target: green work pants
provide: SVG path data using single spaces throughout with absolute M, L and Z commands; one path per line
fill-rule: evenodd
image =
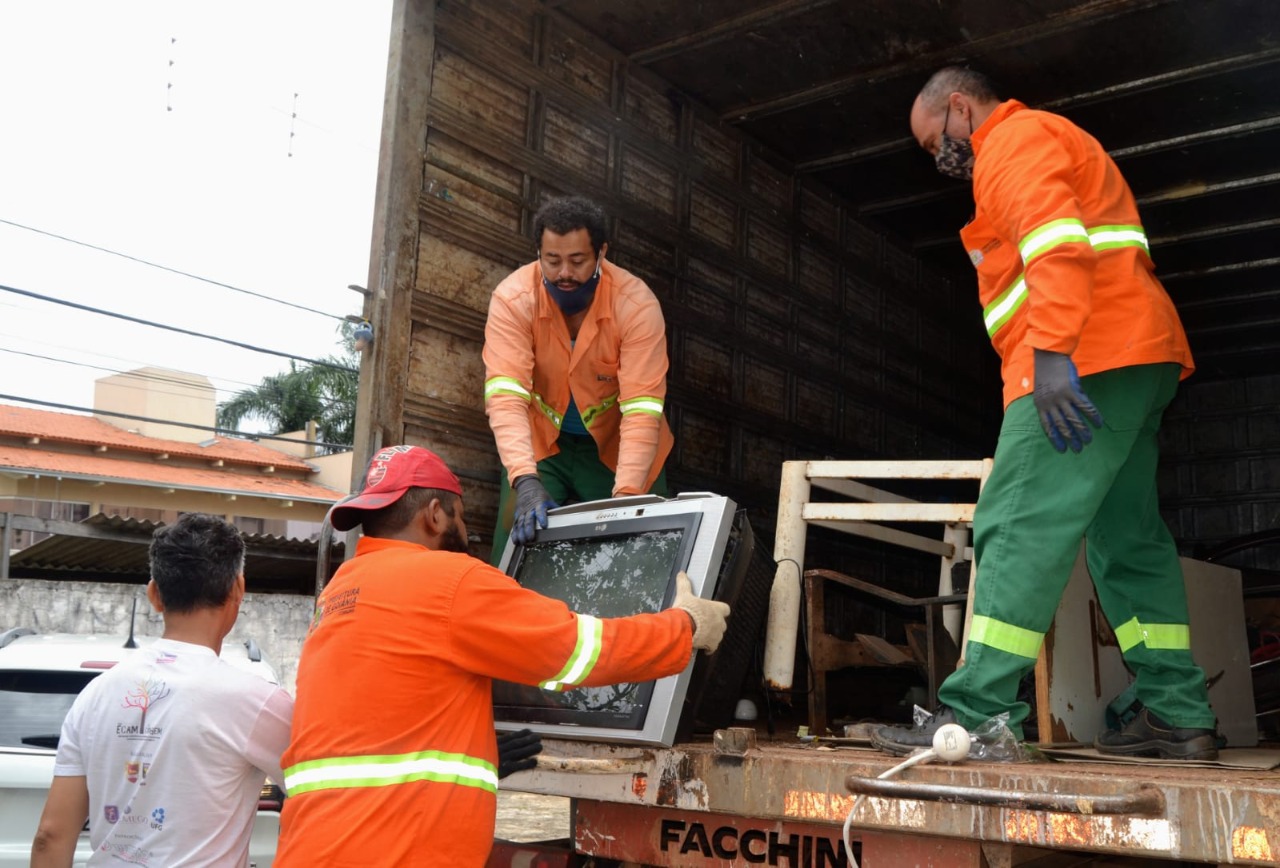
M 557 440 L 559 452 L 536 463 L 538 475 L 550 498 L 560 505 L 611 498 L 616 475 L 600 459 L 596 443 L 590 435 L 577 435 L 562 433 Z M 505 470 L 501 475 L 498 516 L 494 531 L 491 564 L 498 565 L 506 546 L 513 520 L 514 498 Z M 651 488 L 650 493 L 667 496 L 665 467 Z
M 1125 661 L 1134 674 L 1137 697 L 1160 718 L 1177 727 L 1214 727 L 1204 674 L 1191 658 L 1185 585 L 1173 539 L 1158 510 L 1156 475 L 1158 456 L 1157 433 L 1164 410 L 1176 392 L 1180 368 L 1174 364 L 1125 367 L 1082 378 L 1081 385 L 1106 421 L 1080 453 L 1056 453 L 1043 431 L 1031 395 L 1013 401 L 1006 411 L 989 477 L 977 503 L 973 526 L 977 580 L 964 664 L 939 687 L 939 702 L 952 707 L 961 723 L 970 729 L 1001 712 L 1009 712 L 1009 726 L 1019 738 L 1029 707 L 1016 699 L 1020 680 L 1032 668 L 1070 576 L 1083 537 L 1086 543 L 1087 561 L 1101 607 L 1116 633 Z

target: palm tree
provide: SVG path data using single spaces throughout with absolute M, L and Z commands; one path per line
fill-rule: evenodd
M 324 443 L 348 445 L 353 444 L 358 371 L 358 356 L 347 339 L 344 356 L 330 356 L 320 360 L 324 364 L 301 364 L 291 361 L 289 371 L 264 377 L 259 385 L 240 392 L 217 407 L 217 423 L 220 428 L 237 430 L 244 419 L 256 419 L 268 423 L 272 435 L 305 429 L 308 422 L 316 421 L 318 439 Z

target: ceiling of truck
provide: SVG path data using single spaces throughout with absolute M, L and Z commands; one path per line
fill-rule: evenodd
M 673 0 L 603 3 L 598 0 L 544 0 L 553 7 L 772 150 L 795 168 L 838 192 L 861 219 L 894 235 L 930 262 L 958 276 L 962 291 L 972 289 L 972 270 L 955 236 L 973 210 L 970 185 L 944 179 L 910 137 L 906 119 L 913 99 L 932 70 L 951 63 L 966 63 L 993 76 L 1005 96 L 1066 114 L 1106 145 L 1129 180 L 1139 203 L 1161 276 L 1183 315 L 1202 374 L 1225 376 L 1276 370 L 1280 359 L 1280 4 L 1272 0 Z

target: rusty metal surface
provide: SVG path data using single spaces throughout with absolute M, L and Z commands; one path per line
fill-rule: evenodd
M 941 784 L 932 784 L 849 776 L 846 780 L 846 787 L 852 794 L 986 806 L 1089 815 L 1114 814 L 1161 815 L 1165 810 L 1165 803 L 1159 789 L 1140 785 L 1132 792 L 1113 795 L 1103 795 L 1062 792 L 1050 793 Z
M 613 803 L 580 800 L 575 804 L 574 847 L 582 854 L 651 866 L 671 866 L 675 868 L 729 868 L 745 864 L 787 865 L 802 868 L 821 866 L 843 868 L 849 864 L 843 855 L 839 829 L 795 822 L 770 822 L 757 825 L 734 816 L 686 811 L 658 811 Z
M 954 766 L 926 765 L 907 770 L 901 779 L 919 783 L 1045 794 L 1070 793 L 1097 800 L 1129 796 L 1140 784 L 1160 794 L 1166 805 L 1164 816 L 1083 814 L 1009 807 L 969 805 L 909 799 L 868 798 L 854 826 L 863 832 L 887 832 L 1195 862 L 1280 865 L 1280 776 L 1267 772 L 1070 762 L 1014 764 L 972 762 Z M 719 755 L 709 741 L 644 753 L 645 770 L 611 775 L 569 775 L 534 770 L 511 785 L 522 790 L 656 809 L 658 818 L 676 811 L 724 815 L 768 823 L 797 823 L 840 827 L 856 798 L 845 789 L 846 776 L 873 778 L 895 765 L 895 759 L 872 751 L 808 748 L 759 739 L 757 748 L 739 756 Z M 546 751 L 555 756 L 604 757 L 636 754 L 632 749 L 546 739 Z

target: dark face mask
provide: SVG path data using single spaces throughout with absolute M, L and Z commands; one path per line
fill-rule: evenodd
M 949 104 L 941 133 L 938 150 L 935 156 L 936 167 L 941 174 L 960 180 L 971 181 L 975 156 L 971 139 L 960 139 L 949 136 L 946 131 L 949 120 Z M 970 118 L 970 133 L 973 133 L 972 118 Z
M 602 258 L 598 258 L 597 267 L 591 277 L 572 290 L 563 290 L 544 277 L 543 282 L 549 295 L 567 317 L 587 309 L 593 300 L 595 291 L 598 285 L 602 266 Z

